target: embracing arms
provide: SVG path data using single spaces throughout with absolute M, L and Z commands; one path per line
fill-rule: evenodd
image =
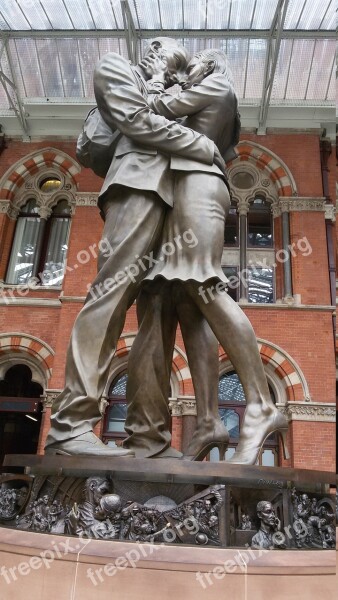
M 97 66 L 94 73 L 94 88 L 97 104 L 103 119 L 113 130 L 117 129 L 135 141 L 147 147 L 154 148 L 166 154 L 172 154 L 196 160 L 211 165 L 214 161 L 214 156 L 217 150 L 213 142 L 207 137 L 153 112 L 139 90 L 133 73 L 129 64 L 123 57 L 114 53 L 109 53 L 103 57 Z

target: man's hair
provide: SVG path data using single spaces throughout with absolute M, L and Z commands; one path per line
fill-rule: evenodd
M 204 63 L 208 63 L 210 61 L 214 61 L 215 65 L 213 73 L 220 73 L 224 74 L 227 78 L 232 87 L 234 87 L 234 83 L 233 76 L 231 71 L 226 53 L 224 51 L 217 49 L 207 49 L 199 52 L 194 55 L 194 59 L 195 58 L 201 59 Z
M 272 504 L 268 501 L 264 500 L 263 501 L 259 501 L 256 508 L 257 512 L 257 513 L 261 512 L 265 509 L 267 504 Z
M 185 70 L 187 66 L 190 59 L 190 55 L 184 46 L 177 40 L 173 38 L 165 37 L 157 37 L 150 40 L 144 50 L 145 55 L 151 48 L 153 44 L 157 42 L 163 47 L 170 51 L 176 60 L 177 62 L 177 70 Z

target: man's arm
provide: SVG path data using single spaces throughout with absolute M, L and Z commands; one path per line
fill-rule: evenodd
M 215 144 L 205 136 L 154 113 L 144 99 L 137 86 L 128 62 L 119 55 L 114 53 L 108 53 L 99 63 L 94 72 L 94 90 L 98 107 L 104 120 L 113 130 L 117 128 L 124 134 L 143 145 L 155 148 L 164 153 L 177 155 L 209 164 L 213 164 L 215 151 Z

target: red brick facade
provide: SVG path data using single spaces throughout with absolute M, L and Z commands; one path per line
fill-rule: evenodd
M 312 210 L 313 203 L 308 206 L 289 211 L 291 243 L 306 237 L 313 251 L 308 255 L 297 252 L 292 258 L 292 273 L 293 295 L 299 295 L 300 302 L 289 305 L 281 302 L 271 305 L 245 305 L 243 309 L 251 321 L 261 345 L 261 357 L 270 374 L 285 390 L 286 401 L 297 404 L 297 411 L 291 411 L 289 442 L 292 458 L 288 463 L 280 459 L 280 463 L 302 468 L 334 470 L 335 462 L 334 427 L 331 416 L 332 407 L 327 407 L 327 414 L 320 410 L 320 404 L 332 404 L 335 400 L 335 363 L 327 243 L 324 210 Z M 78 202 L 72 218 L 67 261 L 68 268 L 61 290 L 45 289 L 30 290 L 23 298 L 16 289 L 3 289 L 3 299 L 10 293 L 23 300 L 18 303 L 0 305 L 0 360 L 16 351 L 22 357 L 30 353 L 36 361 L 43 344 L 53 350 L 41 363 L 46 375 L 45 390 L 59 390 L 63 387 L 67 344 L 74 321 L 82 305 L 88 284 L 93 280 L 96 270 L 95 246 L 100 238 L 102 222 L 96 207 L 92 205 L 83 206 Z M 263 137 L 248 134 L 243 136 L 239 161 L 249 160 L 253 143 L 265 148 L 267 152 L 262 151 L 256 167 L 263 169 L 269 165 L 272 153 L 286 166 L 293 179 L 292 184 L 284 182 L 289 176 L 283 167 L 267 170 L 268 177 L 274 182 L 281 198 L 321 199 L 323 195 L 319 136 L 312 134 L 269 134 Z M 73 141 L 62 142 L 49 140 L 28 144 L 8 139 L 6 148 L 0 158 L 0 209 L 8 201 L 15 202 L 16 193 L 25 185 L 25 173 L 15 171 L 18 165 L 24 165 L 30 174 L 39 169 L 31 158 L 34 153 L 42 153 L 46 166 L 55 165 L 54 159 L 59 150 L 70 158 L 58 164 L 60 169 L 69 174 L 78 193 L 100 191 L 101 180 L 87 169 L 72 173 L 75 157 L 75 145 Z M 179 331 L 176 340 L 177 351 L 173 363 L 173 375 L 179 396 L 193 396 L 194 392 L 185 356 L 184 345 Z M 5 276 L 15 229 L 15 219 L 4 209 L 0 214 L 0 279 Z M 174 415 L 172 419 L 173 446 L 181 449 L 184 418 Z M 128 312 L 124 333 L 133 335 L 138 330 L 134 305 Z M 43 414 L 38 451 L 42 451 L 49 424 L 50 407 Z M 276 298 L 281 300 L 283 296 L 283 266 L 279 262 L 276 269 Z M 275 250 L 282 249 L 281 215 L 275 217 L 274 228 Z M 335 197 L 334 158 L 333 153 L 329 160 L 329 178 L 331 199 Z M 128 337 L 119 344 L 117 356 L 122 357 L 128 354 L 131 342 Z M 29 344 L 20 345 L 20 335 L 33 338 Z M 227 362 L 223 352 L 220 348 L 220 367 Z M 7 181 L 13 184 L 10 190 Z

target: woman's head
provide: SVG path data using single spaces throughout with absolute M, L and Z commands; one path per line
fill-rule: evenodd
M 189 89 L 192 85 L 200 83 L 204 78 L 213 73 L 221 73 L 226 76 L 231 86 L 234 86 L 232 73 L 231 72 L 225 52 L 217 49 L 209 49 L 196 53 L 188 65 L 185 76 L 179 81 L 183 89 Z

